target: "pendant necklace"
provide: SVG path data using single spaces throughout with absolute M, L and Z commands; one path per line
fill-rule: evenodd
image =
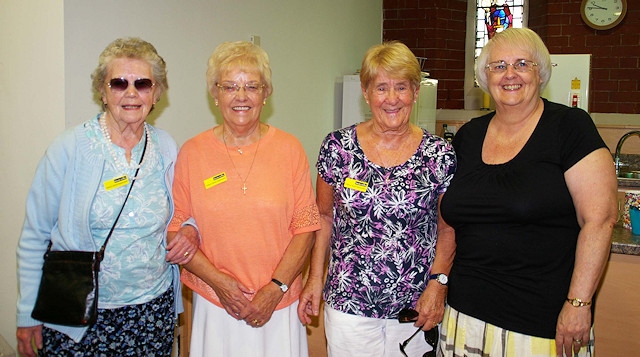
M 251 171 L 257 155 L 259 148 L 261 140 L 262 135 L 260 125 L 258 123 L 259 137 L 256 149 L 250 166 L 247 174 L 246 178 L 243 179 L 230 155 L 228 147 L 226 141 L 226 130 L 223 124 L 223 140 L 228 157 L 231 162 L 236 173 L 242 182 L 242 187 L 243 195 L 246 195 L 247 188 L 246 183 Z M 243 155 L 243 152 L 239 147 L 237 150 L 239 154 Z
M 113 147 L 115 144 L 112 142 L 106 122 L 106 118 L 104 114 L 103 114 L 99 121 L 100 129 L 107 142 L 107 147 L 113 160 L 116 170 L 121 171 L 123 175 L 129 170 L 136 170 L 140 168 L 144 163 L 147 157 L 144 157 L 140 163 L 136 163 L 135 160 L 131 160 L 125 163 L 119 158 L 116 152 Z M 144 123 L 144 127 L 146 138 L 147 143 L 151 144 L 150 139 L 150 133 L 146 123 Z M 140 178 L 142 175 L 137 175 L 139 176 L 135 178 Z

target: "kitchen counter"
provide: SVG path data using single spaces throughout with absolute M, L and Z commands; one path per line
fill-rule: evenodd
M 618 188 L 624 190 L 625 188 L 632 189 L 639 189 L 640 187 L 640 179 L 624 178 L 619 177 L 618 180 Z
M 640 256 L 640 235 L 633 235 L 630 229 L 624 228 L 620 222 L 614 228 L 612 238 L 611 253 L 614 253 L 630 255 L 635 255 Z

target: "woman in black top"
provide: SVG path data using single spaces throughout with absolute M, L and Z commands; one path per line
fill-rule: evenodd
M 543 100 L 539 94 L 550 78 L 551 66 L 549 53 L 539 36 L 529 29 L 509 29 L 495 36 L 484 48 L 477 62 L 476 73 L 481 88 L 491 94 L 497 111 L 472 120 L 460 129 L 453 142 L 458 159 L 458 170 L 442 200 L 441 210 L 443 219 L 455 229 L 457 249 L 449 281 L 448 303 L 443 324 L 442 354 L 448 356 L 554 356 L 571 355 L 572 350 L 582 356 L 590 356 L 593 350 L 592 319 L 592 300 L 607 260 L 612 230 L 616 220 L 616 197 L 617 183 L 611 155 L 586 111 Z

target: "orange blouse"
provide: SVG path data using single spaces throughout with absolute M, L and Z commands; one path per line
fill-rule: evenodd
M 238 150 L 234 147 L 228 147 L 215 137 L 212 130 L 207 130 L 190 139 L 182 146 L 177 159 L 173 189 L 175 212 L 168 231 L 177 231 L 183 222 L 190 217 L 194 218 L 201 236 L 200 249 L 214 266 L 221 271 L 232 276 L 248 288 L 256 292 L 271 281 L 272 275 L 294 235 L 315 231 L 320 228 L 319 215 L 311 180 L 308 161 L 303 148 L 298 139 L 292 135 L 270 126 L 266 134 L 256 143 Z M 182 282 L 200 295 L 218 306 L 223 307 L 213 289 L 198 277 L 184 269 L 181 276 Z M 302 288 L 301 275 L 291 285 L 276 309 L 288 306 L 297 300 Z

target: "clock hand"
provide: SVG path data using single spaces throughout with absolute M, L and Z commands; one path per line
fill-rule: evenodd
M 594 9 L 598 9 L 607 10 L 607 9 L 596 4 L 595 1 L 593 1 L 590 3 L 594 6 L 588 7 L 586 7 L 590 10 Z

